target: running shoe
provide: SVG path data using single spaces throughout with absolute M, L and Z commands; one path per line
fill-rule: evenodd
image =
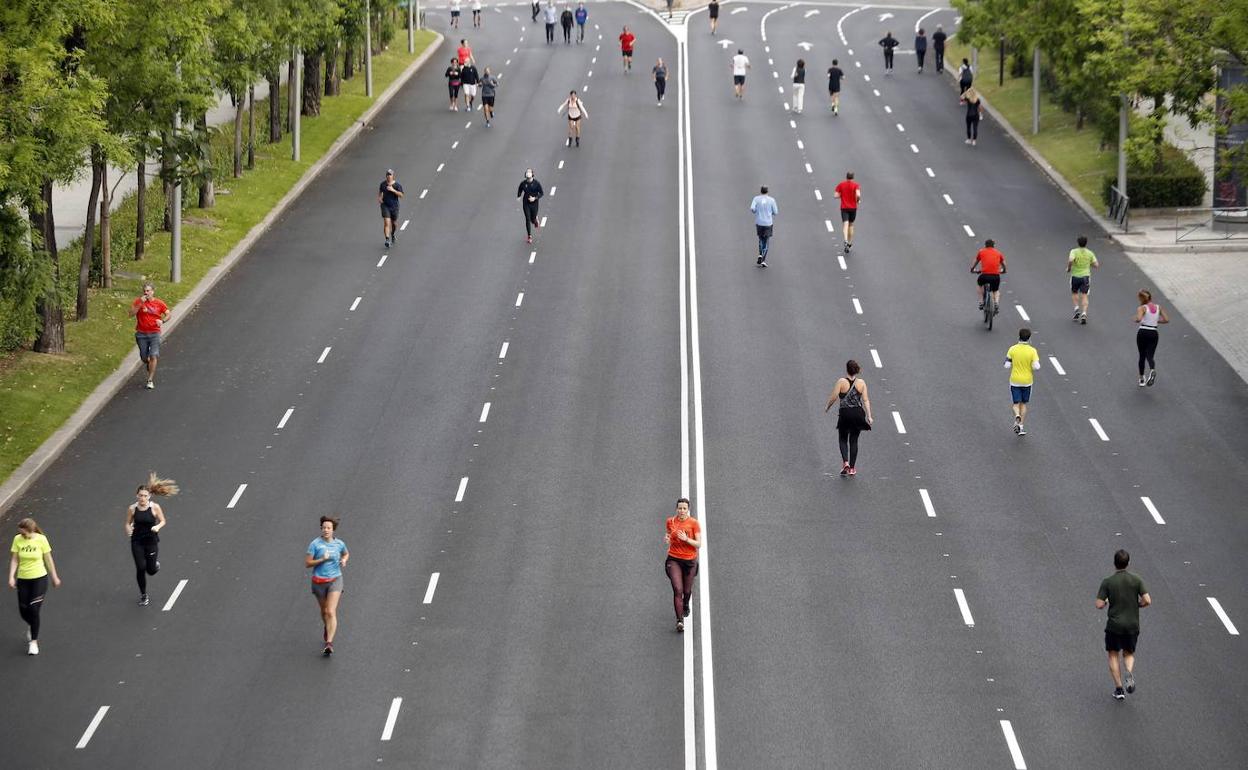
M 1151 369 L 1145 382 L 1146 386 L 1151 386 L 1155 383 L 1156 379 L 1156 369 Z
M 39 647 L 37 641 L 32 640 L 28 644 L 28 655 L 39 655 Z
M 676 624 L 676 632 L 684 632 L 684 624 L 683 620 L 679 620 Z
M 963 142 L 968 145 L 972 144 L 971 143 L 971 140 L 969 139 L 967 139 Z
M 154 383 L 152 380 L 148 380 L 145 385 L 146 390 L 147 389 L 154 389 L 155 387 Z
M 767 262 L 765 260 L 760 262 L 758 266 L 761 268 L 767 268 L 768 266 Z
M 1123 688 L 1119 687 L 1116 687 L 1113 692 L 1113 698 L 1116 700 L 1125 700 L 1125 694 Z
M 579 136 L 575 138 L 575 146 L 579 147 L 581 143 L 580 141 L 580 137 Z
M 531 244 L 532 244 L 533 240 L 531 235 L 526 235 L 526 243 Z
M 756 265 L 760 266 L 763 264 L 764 258 L 761 256 L 759 256 L 756 261 Z
M 1127 672 L 1124 684 L 1126 693 L 1133 694 L 1136 689 L 1135 679 L 1132 672 Z
M 851 250 L 853 245 L 852 242 L 846 242 L 845 245 L 845 250 L 847 253 Z
M 1140 387 L 1145 387 L 1146 385 L 1146 379 L 1143 375 L 1139 378 L 1138 385 Z
M 1080 320 L 1081 313 L 1080 309 L 1075 308 L 1072 320 L 1076 322 Z
M 841 476 L 848 476 L 850 467 L 848 461 L 843 461 L 843 466 L 840 473 Z
M 384 242 L 384 247 L 388 249 L 390 247 L 391 243 L 390 239 L 386 238 Z
M 146 606 L 150 605 L 150 599 L 148 594 L 141 594 L 138 600 L 138 606 Z
M 1023 436 L 1027 434 L 1024 426 L 1020 424 L 1018 427 L 1017 433 L 1019 436 Z
M 984 308 L 984 304 L 982 301 L 978 303 L 978 310 L 982 311 Z
M 569 148 L 572 144 L 572 138 L 568 137 L 565 146 Z
M 1086 312 L 1080 314 L 1080 321 L 1081 325 L 1087 325 L 1087 316 Z
M 848 476 L 852 477 L 856 476 L 856 467 L 852 466 L 850 466 L 848 470 Z
M 323 656 L 328 657 L 332 655 L 334 651 L 333 644 L 332 642 L 326 642 L 322 652 Z
M 689 617 L 691 613 L 691 600 L 684 601 L 684 617 Z

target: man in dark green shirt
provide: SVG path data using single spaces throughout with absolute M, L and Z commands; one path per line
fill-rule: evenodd
M 1143 581 L 1138 575 L 1127 571 L 1130 558 L 1128 551 L 1120 549 L 1114 555 L 1115 573 L 1102 581 L 1097 593 L 1096 606 L 1098 610 L 1108 608 L 1108 616 L 1105 632 L 1105 646 L 1108 656 L 1110 674 L 1115 686 L 1113 697 L 1118 700 L 1124 700 L 1126 693 L 1135 693 L 1135 680 L 1133 674 L 1135 659 L 1135 650 L 1140 628 L 1139 609 L 1151 605 L 1151 600 Z M 1126 669 L 1125 689 L 1119 661 L 1120 653 Z

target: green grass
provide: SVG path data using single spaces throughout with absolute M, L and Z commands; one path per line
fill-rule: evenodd
M 0 478 L 5 478 L 66 421 L 88 396 L 128 356 L 134 355 L 133 322 L 126 313 L 145 275 L 155 280 L 158 295 L 172 307 L 258 223 L 314 162 L 323 156 L 333 142 L 375 101 L 365 96 L 363 72 L 342 84 L 341 96 L 323 98 L 321 116 L 302 119 L 301 162 L 291 162 L 289 135 L 279 145 L 257 144 L 255 171 L 246 171 L 241 179 L 218 176 L 216 207 L 205 210 L 192 207 L 198 194 L 188 187 L 183 194 L 193 204 L 183 211 L 183 281 L 179 284 L 168 283 L 170 236 L 166 231 L 152 234 L 142 261 L 133 261 L 130 254 L 113 254 L 115 278 L 113 288 L 91 290 L 88 320 L 66 323 L 66 354 L 48 355 L 21 350 L 0 359 Z M 432 32 L 418 31 L 416 53 L 409 56 L 401 34 L 389 50 L 374 58 L 374 93 L 379 95 L 435 38 Z M 60 252 L 62 277 L 76 276 L 81 248 L 71 243 Z M 225 153 L 227 170 L 232 125 L 227 125 L 213 143 L 217 151 Z M 257 132 L 267 136 L 267 104 L 256 103 Z M 132 215 L 116 217 L 114 227 L 133 227 L 133 198 L 124 204 Z M 66 304 L 68 318 L 73 316 L 72 291 Z M 149 196 L 161 191 L 149 187 Z
M 1101 192 L 1103 178 L 1116 175 L 1116 145 L 1110 144 L 1102 149 L 1099 135 L 1090 122 L 1077 131 L 1075 115 L 1064 111 L 1041 90 L 1040 134 L 1032 136 L 1032 77 L 1011 78 L 1007 70 L 1004 86 L 999 86 L 999 60 L 995 52 L 980 50 L 980 67 L 975 76 L 975 86 L 987 100 L 1075 189 L 1094 210 L 1102 209 Z M 950 43 L 947 53 L 947 63 L 953 63 L 954 69 L 963 58 L 970 58 L 970 48 L 960 43 Z

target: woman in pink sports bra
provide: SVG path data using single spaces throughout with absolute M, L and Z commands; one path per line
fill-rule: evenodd
M 1170 323 L 1166 313 L 1160 306 L 1152 302 L 1151 292 L 1142 288 L 1137 294 L 1140 304 L 1137 308 L 1134 319 L 1139 326 L 1136 341 L 1139 354 L 1138 365 L 1139 378 L 1138 385 L 1141 387 L 1154 385 L 1156 377 L 1154 356 L 1159 341 L 1158 324 Z

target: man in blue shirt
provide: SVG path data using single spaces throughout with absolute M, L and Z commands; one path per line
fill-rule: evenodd
M 380 205 L 383 219 L 383 230 L 386 248 L 390 247 L 392 242 L 397 242 L 398 220 L 400 201 L 404 194 L 402 185 L 397 182 L 392 169 L 387 169 L 385 179 L 380 183 L 377 201 Z
M 574 15 L 578 30 L 578 36 L 577 43 L 581 45 L 584 41 L 585 26 L 588 18 L 588 12 L 583 2 L 579 3 Z
M 778 207 L 774 198 L 768 194 L 768 187 L 764 185 L 760 189 L 760 194 L 753 198 L 750 205 L 750 209 L 755 215 L 755 222 L 758 239 L 759 256 L 756 263 L 759 268 L 767 268 L 766 260 L 770 239 L 773 233 L 774 218 L 778 211 Z

